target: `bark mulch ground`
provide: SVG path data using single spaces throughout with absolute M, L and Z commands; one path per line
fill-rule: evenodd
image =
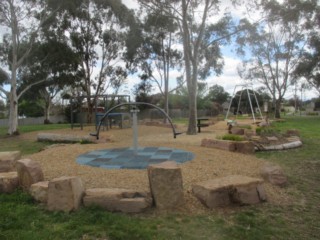
M 141 147 L 165 147 L 181 149 L 192 152 L 195 156 L 191 161 L 181 164 L 185 193 L 186 204 L 180 211 L 191 214 L 196 213 L 203 213 L 208 211 L 193 195 L 191 190 L 193 184 L 202 181 L 236 174 L 252 177 L 260 177 L 260 169 L 266 162 L 266 160 L 256 158 L 254 155 L 247 155 L 220 150 L 200 147 L 201 140 L 204 138 L 214 138 L 218 135 L 227 134 L 227 127 L 226 122 L 221 121 L 202 129 L 202 132 L 196 135 L 189 135 L 183 134 L 174 139 L 171 129 L 163 127 L 140 125 L 138 131 L 139 136 L 138 140 Z M 100 131 L 101 137 L 97 144 L 59 144 L 53 145 L 40 152 L 28 156 L 24 156 L 40 163 L 44 172 L 46 180 L 62 176 L 77 176 L 81 178 L 87 188 L 103 187 L 108 188 L 123 188 L 139 190 L 149 190 L 148 178 L 146 169 L 141 170 L 117 169 L 105 169 L 76 164 L 76 160 L 77 156 L 98 149 L 106 149 L 124 147 L 131 147 L 133 142 L 131 128 L 125 129 L 114 128 L 107 131 Z M 272 204 L 285 204 L 290 202 L 287 196 L 286 189 L 280 189 L 265 182 L 265 186 L 268 198 L 268 202 Z M 87 127 L 82 130 L 78 129 L 68 129 L 49 131 L 47 132 L 80 135 L 87 135 L 91 132 L 96 131 L 94 127 Z M 36 139 L 37 133 L 33 132 L 25 135 L 25 138 Z M 178 125 L 178 131 L 186 132 L 186 126 Z

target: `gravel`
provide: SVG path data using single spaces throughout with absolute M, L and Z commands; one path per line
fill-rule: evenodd
M 227 126 L 225 122 L 219 122 L 202 129 L 202 132 L 196 135 L 189 135 L 183 134 L 174 139 L 170 128 L 151 126 L 139 125 L 138 133 L 139 146 L 148 147 L 166 147 L 182 149 L 188 151 L 193 152 L 195 156 L 193 160 L 180 165 L 182 170 L 186 203 L 182 208 L 177 210 L 190 214 L 197 213 L 203 213 L 208 211 L 192 194 L 192 185 L 198 182 L 230 175 L 244 175 L 250 177 L 256 177 L 260 178 L 260 169 L 266 162 L 266 160 L 258 159 L 253 155 L 247 155 L 215 149 L 200 147 L 201 140 L 204 138 L 214 138 L 218 135 L 227 134 Z M 40 152 L 25 157 L 39 162 L 43 170 L 46 181 L 61 176 L 77 176 L 81 178 L 84 183 L 86 188 L 104 187 L 109 188 L 124 188 L 136 190 L 149 190 L 149 186 L 147 170 L 109 169 L 98 168 L 77 164 L 76 161 L 77 156 L 93 150 L 124 147 L 128 147 L 132 146 L 132 129 L 120 129 L 116 128 L 108 131 L 100 131 L 101 139 L 95 144 L 57 144 L 47 148 Z M 274 204 L 285 204 L 289 202 L 285 189 L 280 189 L 265 182 L 265 186 L 268 198 L 268 202 Z M 79 136 L 85 136 L 95 131 L 95 127 L 87 127 L 83 130 L 77 129 L 69 129 L 45 131 L 45 132 L 67 134 L 73 134 Z M 26 134 L 26 138 L 36 139 L 37 132 Z M 178 125 L 178 131 L 186 132 L 186 126 Z

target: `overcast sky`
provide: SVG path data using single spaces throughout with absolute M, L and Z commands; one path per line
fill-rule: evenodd
M 244 80 L 240 78 L 237 71 L 237 66 L 241 65 L 242 61 L 239 56 L 235 55 L 234 48 L 231 44 L 231 46 L 223 46 L 221 50 L 222 50 L 224 61 L 223 73 L 219 76 L 213 76 L 209 77 L 206 81 L 209 87 L 217 84 L 223 86 L 225 90 L 231 94 L 234 92 L 236 85 L 240 85 L 245 84 Z M 226 9 L 230 10 L 234 17 L 239 19 L 243 17 L 246 9 L 242 6 L 235 8 L 232 5 L 229 0 L 223 0 L 220 6 L 220 10 Z M 121 1 L 129 7 L 129 8 L 136 9 L 138 8 L 138 3 L 134 0 L 123 0 Z M 312 90 L 304 93 L 303 96 L 303 100 L 309 99 L 317 96 L 316 92 Z M 175 82 L 174 78 L 180 74 L 176 71 L 174 71 L 170 74 L 173 79 L 170 84 L 171 84 L 171 88 L 175 87 Z M 293 88 L 287 91 L 285 98 L 293 98 L 294 94 Z M 131 76 L 129 87 L 130 88 L 134 83 L 138 82 L 138 78 L 134 76 Z M 258 19 L 261 15 L 257 12 L 249 16 L 251 20 Z M 252 86 L 256 90 L 260 85 L 256 83 Z M 236 90 L 241 89 L 241 86 L 238 86 Z M 297 94 L 301 97 L 301 92 Z
M 223 69 L 223 73 L 219 77 L 215 76 L 210 77 L 206 80 L 209 87 L 216 84 L 223 86 L 229 93 L 233 92 L 235 85 L 240 84 L 244 84 L 240 78 L 237 73 L 237 67 L 241 60 L 234 55 L 236 54 L 231 54 L 230 50 L 232 46 L 222 48 L 224 59 L 225 64 Z M 137 9 L 139 6 L 135 0 L 122 0 L 123 3 L 127 5 L 128 8 Z M 170 73 L 172 80 L 169 87 L 174 88 L 176 85 L 175 77 L 179 76 L 179 72 L 175 71 Z M 231 3 L 230 5 L 229 0 L 224 0 L 226 1 L 222 1 L 221 9 L 231 8 Z M 130 89 L 134 82 L 138 82 L 138 78 L 135 76 L 131 76 L 129 87 Z M 232 13 L 240 18 L 242 9 L 237 9 L 237 11 Z
M 232 52 L 233 46 L 226 46 L 222 48 L 222 51 L 225 65 L 224 63 L 223 73 L 219 76 L 211 76 L 206 80 L 209 87 L 216 84 L 223 86 L 226 91 L 232 94 L 236 85 L 244 84 L 243 80 L 238 76 L 237 70 L 237 66 L 241 63 L 241 59 L 237 55 Z M 229 0 L 223 0 L 220 8 L 221 10 L 227 8 L 232 11 L 232 15 L 238 17 L 239 19 L 243 16 L 244 8 L 234 9 L 229 2 Z M 139 82 L 139 78 L 136 76 L 128 76 L 128 84 L 122 89 L 120 93 L 126 94 L 131 91 L 134 85 Z M 122 0 L 123 3 L 126 4 L 129 8 L 136 9 L 138 8 L 138 3 L 134 0 Z M 174 88 L 176 84 L 175 77 L 180 75 L 176 70 L 172 71 L 170 75 L 172 78 L 170 85 L 171 88 Z M 315 92 L 311 90 L 303 96 L 303 100 L 311 98 L 316 96 Z M 294 94 L 293 90 L 288 90 L 288 91 L 285 97 L 290 99 Z M 4 31 L 0 26 L 0 36 Z M 254 86 L 255 89 L 259 87 L 256 83 Z M 254 19 L 256 16 L 250 16 Z

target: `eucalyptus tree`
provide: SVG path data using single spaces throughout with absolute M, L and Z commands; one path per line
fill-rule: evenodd
M 55 96 L 63 89 L 67 86 L 74 85 L 77 79 L 77 70 L 79 63 L 77 54 L 69 47 L 65 41 L 54 39 L 50 39 L 50 35 L 42 38 L 42 42 L 36 42 L 34 48 L 34 49 L 23 65 L 21 71 L 21 82 L 18 86 L 18 94 L 21 91 L 25 91 L 34 81 L 43 79 L 45 81 L 31 87 L 32 93 L 23 95 L 22 100 L 34 102 L 34 103 L 39 105 L 43 110 L 46 123 L 50 122 L 50 107 Z M 19 113 L 24 113 L 27 110 L 19 111 Z
M 212 0 L 205 0 L 201 1 L 193 0 L 164 0 L 160 1 L 154 0 L 139 0 L 139 2 L 152 11 L 161 11 L 167 17 L 173 20 L 178 27 L 178 31 L 183 51 L 183 55 L 185 74 L 189 97 L 189 120 L 187 134 L 197 134 L 196 128 L 197 108 L 197 92 L 198 80 L 205 79 L 212 74 L 220 74 L 222 70 L 223 64 L 220 48 L 230 36 L 231 24 L 231 17 L 227 14 L 223 14 L 219 8 L 220 1 Z
M 18 102 L 21 97 L 31 86 L 39 83 L 45 81 L 44 79 L 30 83 L 26 88 L 19 93 L 17 93 L 17 88 L 20 81 L 20 72 L 22 66 L 31 53 L 40 30 L 48 19 L 57 11 L 57 7 L 49 11 L 45 11 L 48 1 L 26 0 L 2 0 L 0 3 L 0 24 L 5 30 L 2 34 L 3 39 L 0 45 L 1 56 L 0 59 L 2 66 L 1 72 L 6 72 L 5 77 L 6 81 L 1 81 L 0 90 L 6 97 L 9 103 L 9 118 L 8 135 L 18 134 Z M 8 84 L 10 88 L 7 91 L 3 84 Z M 58 0 L 56 2 L 57 6 L 62 2 Z
M 223 87 L 217 84 L 213 85 L 214 86 L 209 87 L 209 91 L 207 95 L 207 99 L 208 97 L 210 101 L 220 103 L 218 104 L 222 104 L 227 101 L 230 96 L 228 92 L 225 91 Z
M 304 26 L 308 33 L 306 38 L 308 38 L 307 43 L 308 48 L 304 52 L 295 71 L 295 75 L 298 79 L 303 77 L 308 83 L 311 86 L 317 91 L 320 97 L 320 60 L 319 62 L 320 56 L 320 8 L 319 1 L 309 0 L 304 3 L 303 7 L 306 20 Z
M 124 34 L 121 30 L 119 21 L 111 9 L 104 6 L 102 7 L 98 5 L 93 1 L 89 0 L 82 0 L 80 5 L 73 9 L 75 15 L 69 15 L 70 11 L 65 11 L 62 17 L 69 24 L 65 31 L 70 37 L 70 46 L 77 55 L 79 60 L 78 73 L 79 80 L 77 83 L 83 94 L 87 96 L 87 100 L 88 112 L 91 112 L 96 100 L 96 96 L 104 93 L 107 89 L 120 87 L 123 83 L 126 77 L 126 72 L 118 61 L 123 57 L 125 44 L 124 39 Z
M 244 60 L 244 71 L 241 73 L 243 78 L 262 83 L 271 94 L 275 111 L 275 117 L 280 118 L 281 103 L 289 88 L 294 83 L 294 71 L 297 66 L 305 47 L 306 39 L 305 29 L 303 24 L 305 20 L 305 15 L 301 14 L 301 8 L 296 6 L 302 6 L 301 1 L 294 1 L 286 0 L 281 3 L 274 1 L 261 1 L 258 7 L 264 20 L 251 26 L 250 31 L 246 31 L 238 37 L 238 41 L 240 48 L 240 52 L 245 53 L 249 53 L 249 57 Z M 293 1 L 298 5 L 291 5 Z
M 174 89 L 169 92 L 169 81 L 171 80 L 170 73 L 173 69 L 179 66 L 181 62 L 181 53 L 178 49 L 174 48 L 176 38 L 177 26 L 171 18 L 168 18 L 160 12 L 150 12 L 148 8 L 142 8 L 140 11 L 147 15 L 143 18 L 143 35 L 144 37 L 139 56 L 137 59 L 139 67 L 142 72 L 140 77 L 143 82 L 150 81 L 156 84 L 157 88 L 160 92 L 164 99 L 164 108 L 165 112 L 169 113 L 169 93 L 175 90 Z

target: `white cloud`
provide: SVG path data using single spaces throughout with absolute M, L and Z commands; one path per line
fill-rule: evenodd
M 223 69 L 223 73 L 219 76 L 214 76 L 207 79 L 209 87 L 213 85 L 217 84 L 221 86 L 228 92 L 232 95 L 235 85 L 244 84 L 244 82 L 239 76 L 237 71 L 237 67 L 241 62 L 241 60 L 236 58 L 237 57 L 224 57 L 224 60 L 225 64 Z
M 129 8 L 134 9 L 138 9 L 139 7 L 139 5 L 137 1 L 135 0 L 121 0 L 123 1 L 121 2 Z

